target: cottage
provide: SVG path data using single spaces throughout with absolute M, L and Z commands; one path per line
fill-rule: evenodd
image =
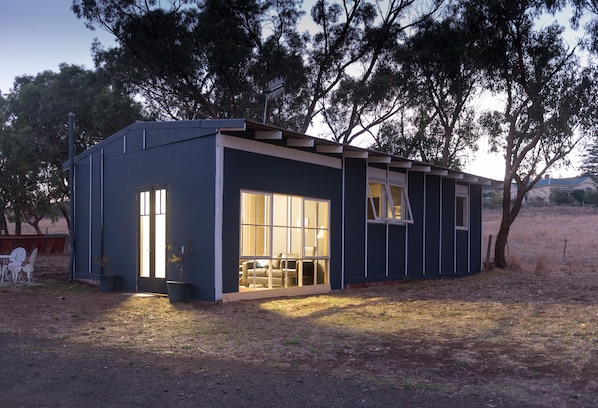
M 553 192 L 562 192 L 568 194 L 570 197 L 576 190 L 585 191 L 594 191 L 598 189 L 598 185 L 591 177 L 559 178 L 551 178 L 548 174 L 545 177 L 537 182 L 532 189 L 525 194 L 524 203 L 549 203 Z M 515 199 L 517 192 L 517 185 L 513 184 L 511 191 L 511 198 Z
M 111 273 L 119 275 L 119 290 L 166 293 L 166 279 L 176 279 L 176 266 L 168 262 L 170 250 L 184 259 L 183 279 L 191 285 L 191 297 L 198 300 L 219 301 L 328 292 L 357 284 L 473 274 L 481 270 L 481 232 L 482 186 L 491 180 L 365 149 L 299 134 L 241 119 L 135 123 L 74 157 L 74 250 L 73 277 L 78 280 L 97 280 L 102 270 L 97 258 L 109 257 Z

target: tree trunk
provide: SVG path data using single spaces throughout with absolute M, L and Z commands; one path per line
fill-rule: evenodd
M 66 206 L 64 202 L 59 202 L 58 205 L 58 207 L 67 224 L 67 227 L 69 231 L 71 230 L 70 227 L 70 215 L 68 207 Z
M 18 235 L 22 235 L 22 224 L 20 220 L 16 220 L 15 223 L 15 235 L 20 236 Z
M 4 231 L 3 234 L 8 235 L 9 233 L 8 228 L 8 224 L 6 220 L 6 218 L 4 214 L 3 213 L 0 217 L 0 231 Z M 0 232 L 1 235 L 3 233 L 1 232 Z
M 39 226 L 39 220 L 36 221 L 32 223 L 28 223 L 35 229 L 37 235 L 43 235 L 43 234 Z
M 503 269 L 508 266 L 506 260 L 505 252 L 510 226 L 505 220 L 504 215 L 496 238 L 495 245 L 494 263 L 495 267 Z
M 511 189 L 510 180 L 503 183 L 503 199 L 502 203 L 503 209 L 502 219 L 495 243 L 495 250 L 494 261 L 495 267 L 503 269 L 507 267 L 505 252 L 510 228 L 517 216 L 521 208 L 524 196 L 527 191 L 523 186 L 523 184 L 518 185 L 517 194 L 514 201 L 511 203 L 510 194 L 511 196 Z
M 496 237 L 495 248 L 494 263 L 495 267 L 503 269 L 507 267 L 505 252 L 507 243 L 508 235 L 510 229 L 511 209 L 510 194 L 511 196 L 511 184 L 510 180 L 503 181 L 502 217 L 500 227 Z

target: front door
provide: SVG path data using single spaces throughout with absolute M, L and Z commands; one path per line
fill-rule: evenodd
M 143 190 L 139 192 L 139 283 L 139 291 L 144 292 L 166 293 L 166 253 L 167 249 L 166 240 L 166 188 L 152 188 Z

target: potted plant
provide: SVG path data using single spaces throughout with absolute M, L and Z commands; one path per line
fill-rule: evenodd
M 103 292 L 112 292 L 116 290 L 116 285 L 118 276 L 114 275 L 111 275 L 109 266 L 110 262 L 110 259 L 107 253 L 104 253 L 101 258 L 95 257 L 94 262 L 100 266 L 100 290 Z
M 167 280 L 167 290 L 170 302 L 172 303 L 181 302 L 186 302 L 188 299 L 190 284 L 184 281 L 184 268 L 186 259 L 190 256 L 191 252 L 190 240 L 188 240 L 187 246 L 181 245 L 179 248 L 176 243 L 167 247 L 168 251 L 168 262 L 174 264 L 176 269 L 178 272 L 178 280 Z

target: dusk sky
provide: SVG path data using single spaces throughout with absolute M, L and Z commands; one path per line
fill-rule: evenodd
M 98 37 L 102 43 L 110 43 L 111 35 L 102 30 L 92 31 L 86 28 L 83 20 L 78 20 L 70 8 L 72 0 L 27 0 L 9 1 L 3 0 L 0 4 L 0 90 L 4 95 L 12 88 L 15 77 L 27 74 L 34 76 L 46 70 L 57 72 L 59 64 L 63 63 L 81 65 L 88 69 L 94 68 L 91 56 L 91 46 L 94 38 Z

